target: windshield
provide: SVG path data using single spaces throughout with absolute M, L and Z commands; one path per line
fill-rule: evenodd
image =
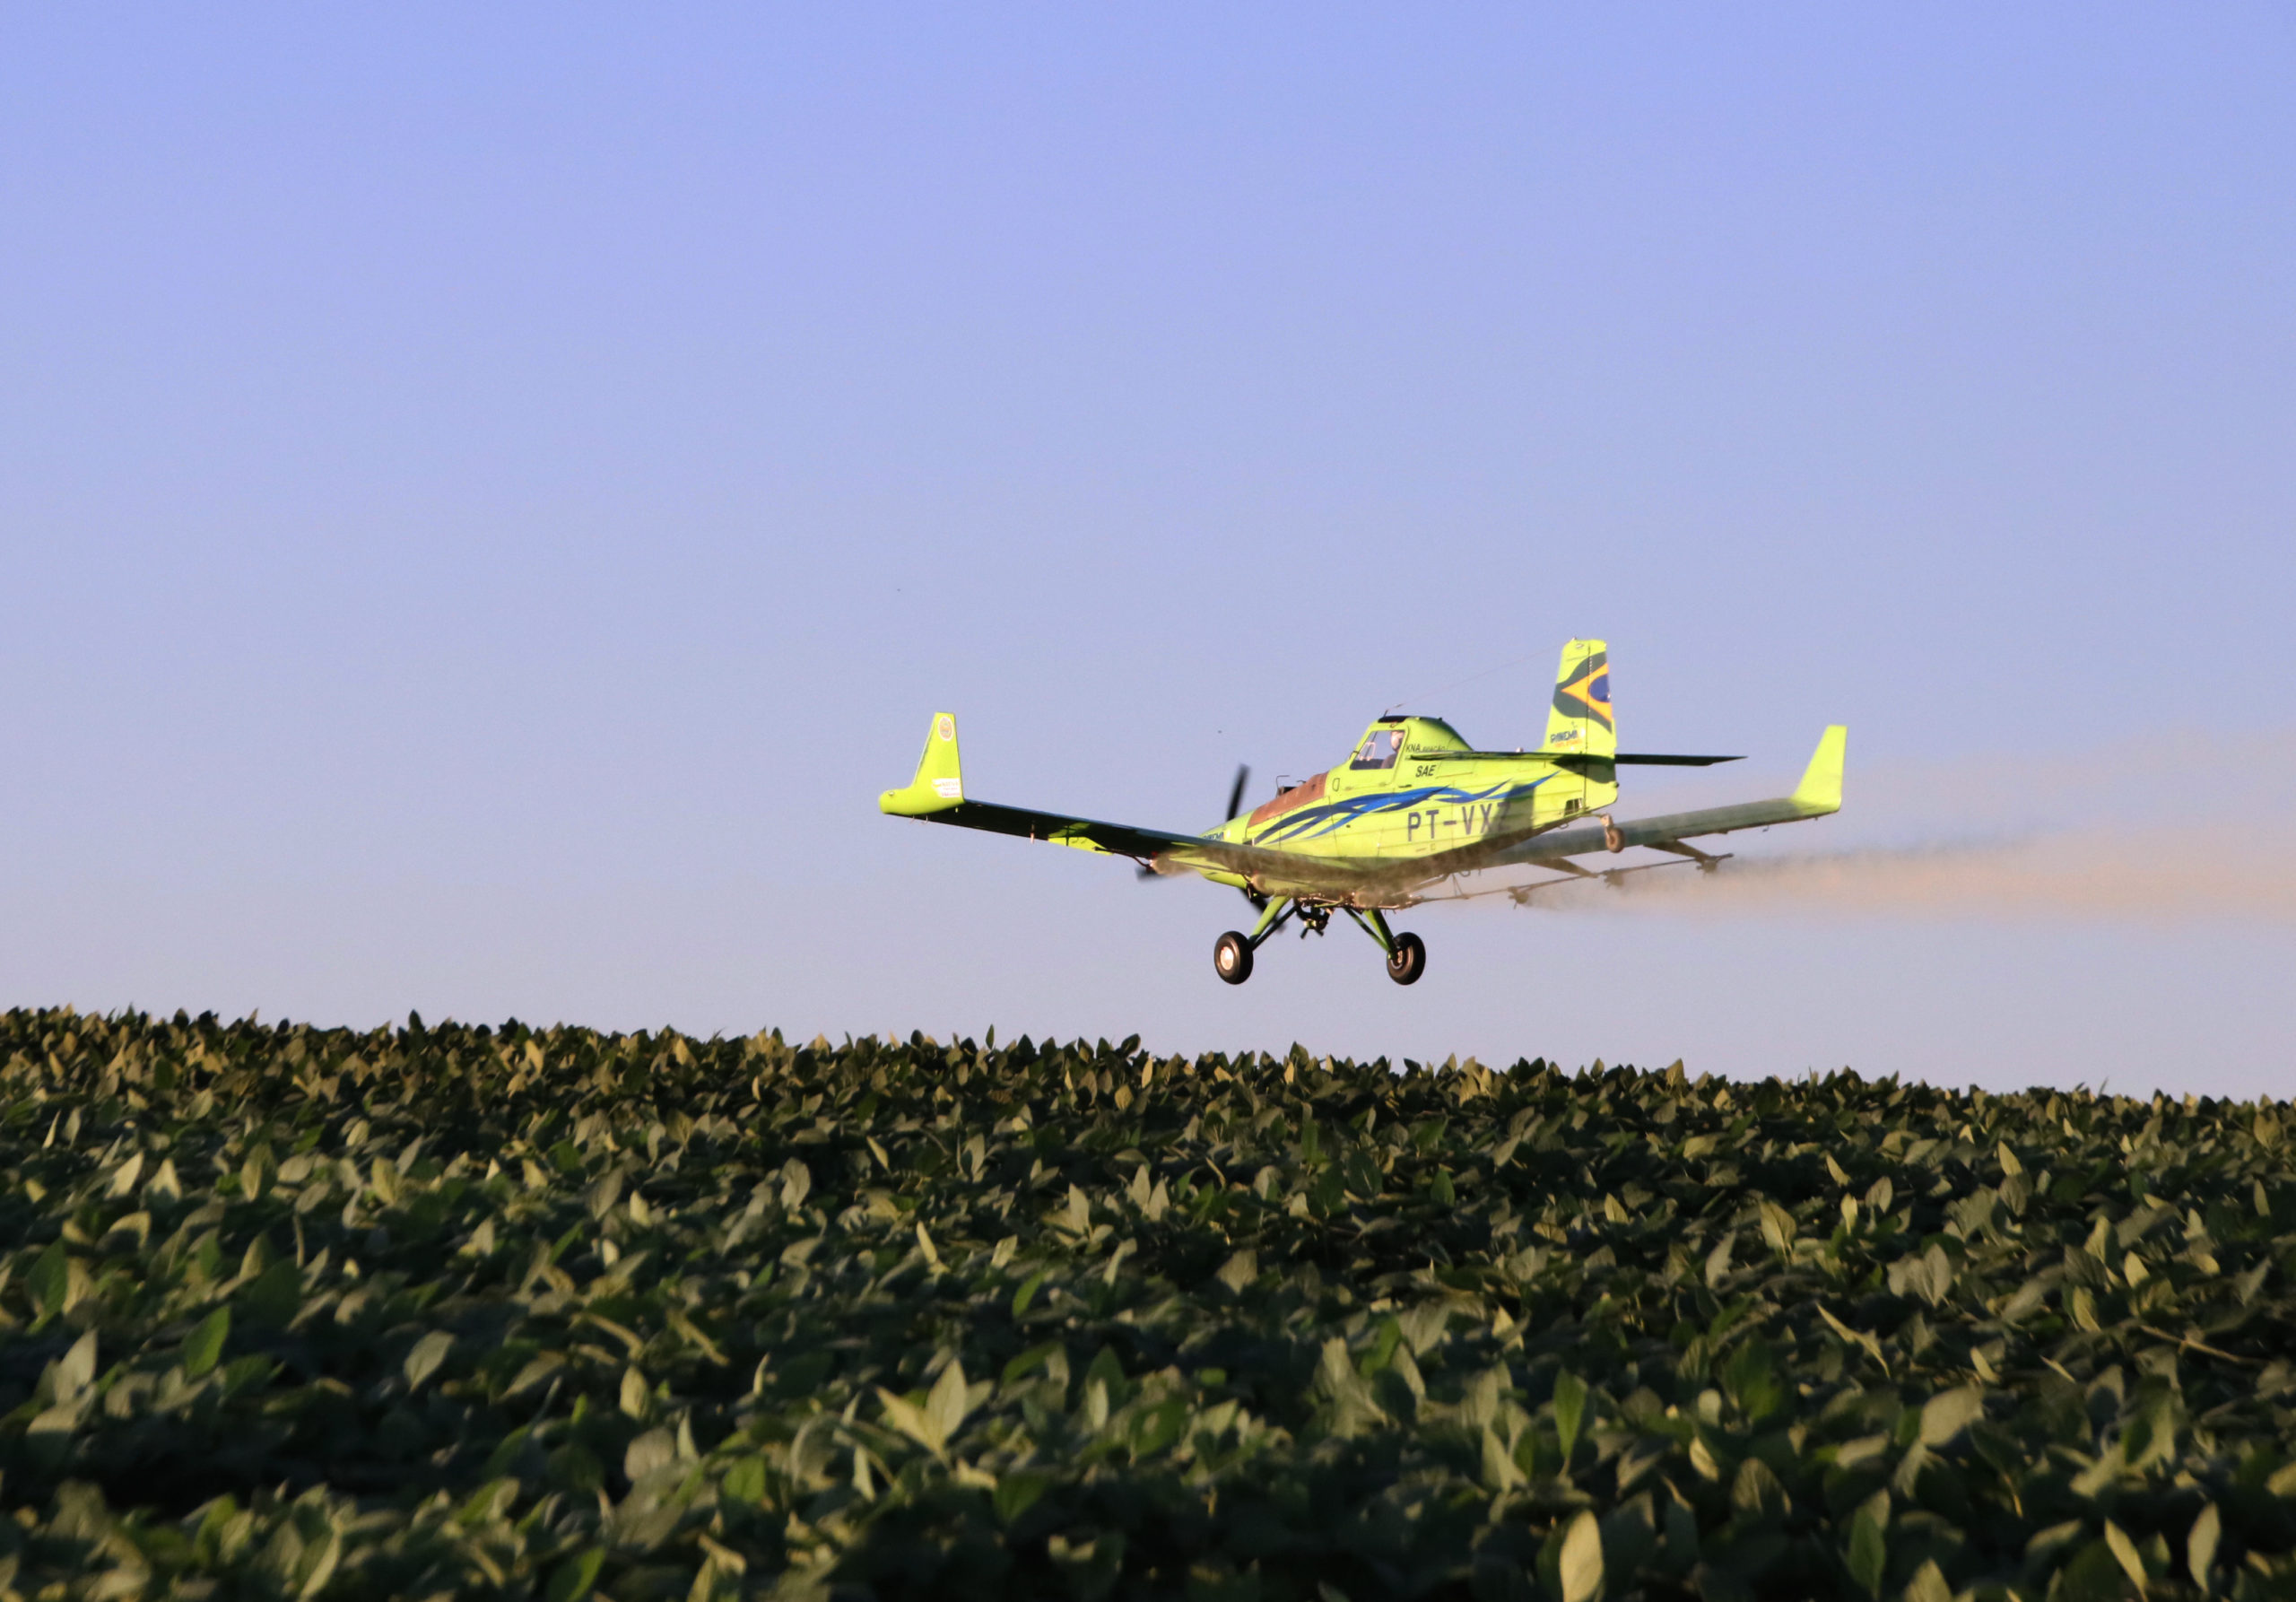
M 1380 728 L 1373 731 L 1365 740 L 1349 765 L 1353 770 L 1394 768 L 1402 744 L 1403 731 L 1399 728 Z

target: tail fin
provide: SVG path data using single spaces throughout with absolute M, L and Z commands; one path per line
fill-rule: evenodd
M 915 816 L 947 810 L 963 801 L 957 730 L 953 715 L 944 711 L 935 716 L 914 779 L 905 788 L 883 792 L 880 798 L 881 811 L 896 815 Z
M 1605 643 L 1598 640 L 1572 640 L 1564 646 L 1543 746 L 1544 750 L 1603 757 L 1614 756 L 1617 746 Z

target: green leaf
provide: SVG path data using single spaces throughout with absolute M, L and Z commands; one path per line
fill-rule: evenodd
M 291 1258 L 282 1258 L 271 1264 L 254 1281 L 239 1289 L 234 1300 L 249 1324 L 259 1328 L 282 1328 L 291 1323 L 302 1302 L 301 1271 Z
M 1017 1319 L 1026 1311 L 1047 1278 L 1048 1270 L 1040 1269 L 1031 1275 L 1014 1293 L 1011 1304 L 1012 1315 Z
M 2012 1325 L 2039 1310 L 2045 1306 L 2050 1283 L 2040 1275 L 2028 1277 L 2003 1305 L 1997 1316 L 2000 1322 Z
M 2134 1542 L 2117 1523 L 2108 1519 L 2104 1527 L 2104 1540 L 2112 1555 L 2141 1595 L 2145 1589 L 2148 1579 L 2143 1559 Z
M 442 1364 L 454 1345 L 454 1336 L 448 1331 L 432 1331 L 418 1340 L 404 1360 L 403 1370 L 410 1392 L 419 1390 L 422 1385 Z
M 301 1599 L 313 1598 L 322 1592 L 336 1570 L 343 1553 L 342 1533 L 329 1522 L 317 1541 L 307 1542 L 296 1572 L 295 1594 Z
M 2195 1583 L 2205 1592 L 2210 1587 L 2209 1578 L 2221 1533 L 2221 1519 L 2216 1504 L 2212 1502 L 2205 1504 L 2192 1524 L 2187 1538 L 2188 1572 Z
M 1481 1432 L 1482 1483 L 1484 1488 L 1494 1494 L 1503 1493 L 1522 1481 L 1525 1476 L 1492 1426 L 1485 1424 Z
M 68 1350 L 49 1367 L 48 1377 L 52 1399 L 58 1404 L 70 1403 L 95 1380 L 98 1349 L 98 1333 L 92 1328 L 83 1333 Z
M 2058 1572 L 2048 1592 L 2053 1602 L 2112 1602 L 2126 1596 L 2126 1576 L 2109 1545 L 2101 1539 L 2087 1542 Z
M 239 1180 L 242 1195 L 250 1202 L 261 1199 L 276 1171 L 268 1144 L 257 1143 L 249 1151 L 239 1170 Z
M 1984 1416 L 1983 1390 L 1973 1386 L 1939 1393 L 1927 1399 L 1921 1411 L 1918 1441 L 1922 1445 L 1934 1448 L 1946 1445 L 1967 1427 Z
M 811 1192 L 813 1180 L 809 1168 L 801 1161 L 793 1157 L 785 1163 L 781 1171 L 780 1202 L 785 1210 L 793 1212 L 801 1207 Z
M 230 1314 L 228 1307 L 218 1307 L 199 1324 L 185 1340 L 180 1350 L 180 1359 L 186 1377 L 195 1379 L 203 1377 L 214 1368 L 223 1350 L 230 1330 Z
M 1240 1294 L 1253 1284 L 1258 1275 L 1257 1258 L 1256 1251 L 1247 1249 L 1232 1252 L 1222 1264 L 1214 1277 L 1232 1293 Z
M 1934 1558 L 1925 1560 L 1908 1584 L 1903 1593 L 1904 1602 L 1953 1602 L 1954 1592 Z
M 1111 1400 L 1119 1403 L 1130 1395 L 1130 1389 L 1121 1363 L 1113 1349 L 1103 1345 L 1095 1354 L 1086 1371 L 1086 1380 L 1101 1382 Z
M 1600 1525 L 1594 1513 L 1581 1510 L 1571 1521 L 1564 1537 L 1560 1559 L 1560 1573 L 1563 1602 L 1593 1602 L 1603 1594 L 1605 1574 Z
M 1732 1483 L 1731 1503 L 1740 1513 L 1769 1519 L 1783 1519 L 1788 1509 L 1788 1496 L 1776 1472 L 1761 1458 L 1750 1456 L 1741 1463 Z
M 1000 1521 L 1009 1526 L 1038 1501 L 1050 1485 L 1049 1476 L 1028 1470 L 1015 1470 L 999 1477 L 994 1495 L 994 1503 Z
M 43 1319 L 55 1317 L 67 1309 L 66 1295 L 70 1282 L 70 1258 L 64 1243 L 59 1241 L 50 1245 L 39 1255 L 27 1276 L 27 1283 L 35 1308 Z
M 967 1399 L 968 1386 L 961 1363 L 952 1358 L 942 1372 L 929 1394 L 925 1409 L 926 1423 L 939 1442 L 945 1442 L 954 1438 L 969 1410 Z
M 1013 1385 L 1044 1365 L 1057 1354 L 1065 1350 L 1062 1341 L 1056 1339 L 1039 1344 L 1016 1355 L 1007 1363 L 1001 1375 L 1002 1384 Z
M 1773 1251 L 1790 1257 L 1797 1232 L 1796 1221 L 1788 1210 L 1764 1198 L 1758 1205 L 1760 1226 L 1765 1240 Z
M 642 1420 L 651 1412 L 652 1394 L 644 1375 L 635 1365 L 625 1368 L 619 1385 L 618 1404 L 620 1411 L 628 1417 Z
M 259 1354 L 250 1354 L 233 1360 L 222 1365 L 220 1373 L 222 1388 L 227 1395 L 236 1396 L 263 1386 L 277 1370 L 277 1364 L 271 1359 Z
M 1657 1523 L 1651 1495 L 1647 1492 L 1631 1496 L 1599 1519 L 1605 1572 L 1620 1574 L 1622 1581 L 1655 1562 L 1658 1554 Z
M 1556 1429 L 1563 1462 L 1567 1468 L 1584 1416 L 1588 1388 L 1575 1375 L 1566 1369 L 1558 1374 L 1554 1385 L 1552 1402 Z
M 721 1483 L 724 1497 L 737 1502 L 757 1504 L 765 1502 L 768 1487 L 768 1467 L 762 1457 L 748 1456 L 737 1459 L 727 1468 Z
M 1725 1366 L 1722 1377 L 1726 1389 L 1749 1420 L 1758 1422 L 1781 1406 L 1786 1394 L 1776 1375 L 1775 1358 L 1770 1347 L 1758 1335 L 1751 1335 L 1734 1349 Z
M 560 1563 L 552 1573 L 546 1590 L 546 1602 L 580 1602 L 591 1594 L 606 1555 L 603 1548 L 592 1546 Z
M 674 1463 L 678 1459 L 677 1438 L 672 1431 L 659 1427 L 643 1432 L 632 1439 L 624 1452 L 623 1469 L 625 1477 L 634 1484 L 652 1472 Z
M 880 1388 L 877 1393 L 885 1418 L 894 1428 L 936 1454 L 940 1453 L 946 1437 L 935 1428 L 928 1414 L 907 1398 Z
M 1878 1338 L 1872 1335 L 1858 1331 L 1847 1325 L 1823 1306 L 1820 1305 L 1817 1310 L 1822 1319 L 1839 1336 L 1864 1349 L 1886 1375 L 1890 1371 Z
M 1887 1492 L 1877 1494 L 1882 1508 L 1877 1516 L 1871 1501 L 1852 1519 L 1847 1564 L 1854 1580 L 1869 1597 L 1879 1598 L 1886 1572 L 1887 1552 L 1884 1528 L 1887 1517 Z

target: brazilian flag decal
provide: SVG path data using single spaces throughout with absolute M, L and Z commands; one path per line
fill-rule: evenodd
M 1590 718 L 1607 729 L 1613 727 L 1606 651 L 1596 651 L 1583 660 L 1567 679 L 1558 684 L 1553 694 L 1553 708 L 1567 718 Z

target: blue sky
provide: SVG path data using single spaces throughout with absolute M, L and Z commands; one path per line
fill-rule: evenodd
M 2144 862 L 2285 849 L 2296 569 L 2296 24 L 2283 7 L 1236 9 L 405 7 L 369 13 L 280 7 L 12 10 L 0 38 L 0 543 L 12 604 L 0 643 L 1 1001 L 378 1021 L 406 1012 L 720 1031 L 1139 1033 L 1153 1047 L 1670 1062 L 1741 1075 L 1848 1066 L 1944 1080 L 2282 1093 L 2296 1016 L 2287 898 L 2146 915 L 1964 893 L 1945 908 L 1773 901 L 1549 913 L 1428 909 L 1429 978 L 1399 991 L 1358 936 L 1270 947 L 1241 991 L 1212 979 L 1210 945 L 1245 909 L 1209 885 L 1135 884 L 1127 866 L 879 818 L 937 709 L 960 714 L 973 794 L 1175 828 L 1209 825 L 1236 764 L 1304 777 L 1400 700 L 1494 745 L 1534 741 L 1561 640 L 1607 638 L 1629 744 L 1750 754 L 1624 807 L 1734 800 L 1787 785 L 1825 721 L 1852 726 L 1849 811 L 1748 850 L 1894 848 L 2074 826 Z

